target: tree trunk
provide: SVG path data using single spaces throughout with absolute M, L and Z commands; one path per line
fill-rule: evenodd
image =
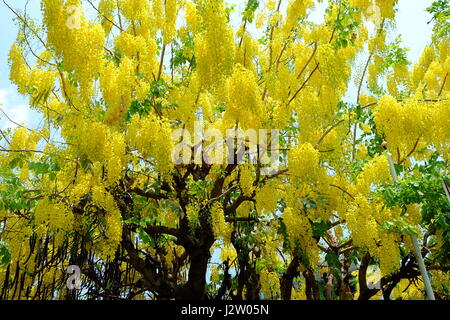
M 298 270 L 299 264 L 299 260 L 297 256 L 294 256 L 285 273 L 284 273 L 280 283 L 281 295 L 282 300 L 291 300 L 291 296 L 294 278 L 299 274 Z
M 210 246 L 206 246 L 195 250 L 190 254 L 190 265 L 187 286 L 189 290 L 187 299 L 201 300 L 206 299 L 205 293 L 206 281 L 206 277 L 207 267 L 210 256 Z

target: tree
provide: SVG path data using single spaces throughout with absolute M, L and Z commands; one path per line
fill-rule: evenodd
M 6 4 L 16 15 L 20 33 L 9 54 L 11 80 L 43 119 L 39 128 L 21 126 L 0 132 L 0 298 L 5 299 L 364 299 L 377 298 L 424 299 L 424 290 L 409 235 L 420 237 L 422 250 L 437 298 L 448 298 L 449 290 L 450 206 L 442 185 L 449 184 L 448 172 L 450 125 L 450 39 L 443 29 L 446 4 L 435 3 L 429 10 L 436 18 L 435 38 L 412 67 L 399 38 L 391 42 L 397 1 L 330 0 L 323 25 L 311 22 L 308 17 L 314 6 L 313 0 L 271 1 L 249 0 L 240 14 L 240 29 L 232 29 L 234 9 L 220 0 L 112 0 L 88 1 L 72 0 L 42 0 L 42 21 L 37 21 Z M 78 266 L 81 273 L 81 291 L 67 288 L 68 266 Z M 248 135 L 260 129 L 268 130 L 267 143 L 254 145 Z M 384 143 L 391 149 L 400 183 L 393 182 Z M 356 80 L 355 101 L 347 99 L 352 77 Z M 242 132 L 225 141 L 215 138 L 228 132 Z M 197 138 L 201 131 L 215 133 Z M 217 144 L 226 147 L 221 155 Z M 356 61 L 366 59 L 360 68 Z

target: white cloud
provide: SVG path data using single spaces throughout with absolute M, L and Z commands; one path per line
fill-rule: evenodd
M 23 102 L 23 98 L 12 88 L 7 88 L 5 89 L 0 89 L 0 107 L 2 111 L 6 113 L 10 119 L 19 124 L 26 125 L 30 125 L 30 120 L 31 111 L 28 105 Z M 17 125 L 8 120 L 4 114 L 0 111 L 0 128 L 4 129 L 9 128 L 15 128 Z

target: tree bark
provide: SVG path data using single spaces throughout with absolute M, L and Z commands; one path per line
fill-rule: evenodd
M 303 274 L 305 278 L 306 288 L 306 292 L 307 300 L 320 300 L 320 294 L 318 285 L 313 272 L 312 271 L 308 269 L 303 272 Z
M 290 263 L 285 273 L 284 273 L 280 282 L 281 296 L 282 300 L 291 300 L 291 296 L 294 278 L 299 274 L 298 270 L 299 264 L 299 260 L 297 256 L 294 256 L 294 257 Z
M 361 261 L 360 267 L 358 273 L 358 278 L 360 294 L 359 295 L 358 300 L 368 300 L 372 297 L 377 294 L 379 290 L 377 289 L 369 289 L 367 285 L 366 274 L 367 276 L 367 269 L 369 265 L 370 261 L 371 258 L 369 253 L 366 253 L 363 257 Z
M 205 293 L 206 281 L 206 277 L 207 267 L 210 256 L 210 246 L 199 248 L 190 253 L 190 265 L 187 286 L 189 290 L 189 295 L 188 299 L 201 300 L 206 299 Z

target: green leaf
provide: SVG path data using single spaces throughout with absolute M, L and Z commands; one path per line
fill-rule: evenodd
M 147 234 L 147 232 L 146 232 L 140 228 L 137 229 L 137 230 L 139 238 L 142 242 L 151 246 L 152 248 L 156 246 L 154 239 Z
M 332 224 L 331 222 L 322 220 L 317 221 L 319 222 L 314 222 L 312 225 L 312 232 L 314 237 L 321 237 L 325 236 L 326 232 L 331 228 Z
M 11 257 L 9 251 L 6 246 L 0 243 L 0 267 L 4 267 L 4 266 L 8 265 L 9 262 Z
M 140 221 L 137 217 L 133 217 L 124 221 L 125 224 L 131 224 L 140 225 Z
M 48 164 L 40 162 L 31 162 L 33 163 L 29 163 L 28 168 L 36 174 L 36 175 L 45 174 L 49 172 L 50 167 Z
M 340 262 L 338 254 L 334 253 L 336 252 L 331 251 L 326 254 L 325 259 L 327 263 L 330 267 L 336 268 L 340 268 Z

